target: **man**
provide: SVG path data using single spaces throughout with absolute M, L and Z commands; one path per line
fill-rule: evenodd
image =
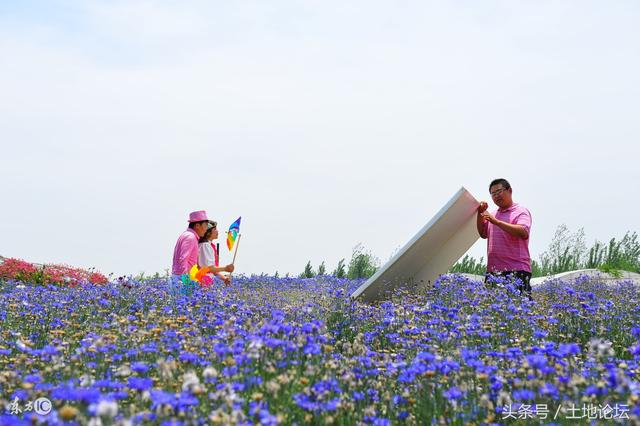
M 189 274 L 190 269 L 198 263 L 198 249 L 199 239 L 204 236 L 209 226 L 210 221 L 208 220 L 206 212 L 204 210 L 200 211 L 191 212 L 189 216 L 189 227 L 180 235 L 174 248 L 172 272 L 172 290 L 175 292 L 180 285 L 181 276 L 185 274 Z M 235 266 L 230 264 L 223 268 L 228 272 L 233 272 Z
M 488 203 L 481 201 L 477 214 L 477 230 L 482 239 L 488 239 L 487 248 L 487 278 L 491 275 L 509 277 L 519 280 L 518 289 L 526 294 L 531 300 L 531 261 L 528 247 L 531 223 L 531 215 L 528 209 L 513 202 L 511 185 L 506 179 L 501 178 L 493 180 L 490 184 L 489 191 L 493 202 L 498 206 L 498 210 L 493 214 L 488 212 Z

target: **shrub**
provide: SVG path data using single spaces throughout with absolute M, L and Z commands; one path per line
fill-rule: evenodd
M 100 284 L 105 284 L 109 281 L 106 276 L 92 269 L 88 270 L 59 264 L 37 266 L 23 260 L 12 258 L 7 258 L 0 265 L 0 279 L 5 280 L 13 280 L 38 284 L 76 285 L 85 283 Z
M 450 272 L 455 273 L 465 273 L 479 275 L 483 275 L 486 271 L 486 265 L 483 261 L 483 256 L 477 261 L 473 256 L 465 255 L 462 259 L 455 264 L 451 269 Z
M 345 278 L 346 276 L 345 259 L 341 259 L 338 264 L 336 268 L 333 272 L 332 275 L 333 275 L 338 278 Z
M 303 272 L 300 276 L 300 278 L 312 278 L 315 276 L 315 272 L 314 272 L 310 261 L 308 261 Z
M 352 257 L 350 261 L 347 273 L 348 278 L 352 279 L 363 278 L 370 278 L 376 271 L 380 261 L 369 252 L 364 250 L 364 247 L 359 243 L 353 250 Z
M 0 265 L 0 279 L 6 280 L 11 279 L 21 281 L 25 281 L 33 274 L 37 272 L 37 268 L 33 264 L 19 259 L 11 258 L 6 258 Z

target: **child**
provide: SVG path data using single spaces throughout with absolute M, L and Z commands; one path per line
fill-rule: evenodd
M 222 274 L 221 271 L 232 272 L 233 270 L 233 265 L 228 265 L 224 267 L 219 267 L 219 254 L 215 246 L 212 241 L 218 238 L 217 224 L 213 221 L 209 221 L 208 227 L 206 231 L 199 241 L 198 250 L 198 264 L 200 268 L 208 267 L 211 271 L 207 275 L 213 280 L 214 275 L 221 279 L 227 286 L 230 282 L 230 277 Z

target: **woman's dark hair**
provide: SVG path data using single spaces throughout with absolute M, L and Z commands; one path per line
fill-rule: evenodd
M 199 239 L 199 243 L 209 242 L 208 241 L 208 239 L 211 234 L 211 232 L 217 228 L 217 222 L 209 220 L 210 221 L 206 221 L 210 224 L 209 225 L 203 236 Z
M 214 228 L 209 228 L 201 238 L 199 239 L 199 243 L 204 243 L 208 242 L 208 239 L 210 235 Z
M 510 184 L 509 183 L 506 179 L 502 178 L 497 178 L 499 179 L 495 179 L 490 183 L 489 188 L 490 191 L 491 189 L 491 187 L 501 184 L 505 190 L 507 190 L 511 188 Z

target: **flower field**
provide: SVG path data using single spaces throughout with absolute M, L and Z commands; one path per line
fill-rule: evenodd
M 88 283 L 97 284 L 106 284 L 108 281 L 107 277 L 96 271 L 90 270 L 86 270 L 65 265 L 44 265 L 38 266 L 29 262 L 20 259 L 10 258 L 6 259 L 0 258 L 0 280 L 14 280 L 36 284 L 56 284 L 72 286 Z
M 371 306 L 353 302 L 347 297 L 361 282 L 322 276 L 311 279 L 278 278 L 263 276 L 236 279 L 232 286 L 197 289 L 193 295 L 171 298 L 166 280 L 120 281 L 99 285 L 56 286 L 24 284 L 11 280 L 0 281 L 0 397 L 3 407 L 0 424 L 338 424 L 342 425 L 427 424 L 574 424 L 637 423 L 639 414 L 640 290 L 629 282 L 608 287 L 584 278 L 571 282 L 553 282 L 533 290 L 534 301 L 520 298 L 508 282 L 486 285 L 451 274 L 419 294 L 398 292 L 393 300 Z M 51 402 L 49 414 L 37 414 L 32 402 L 45 397 Z

